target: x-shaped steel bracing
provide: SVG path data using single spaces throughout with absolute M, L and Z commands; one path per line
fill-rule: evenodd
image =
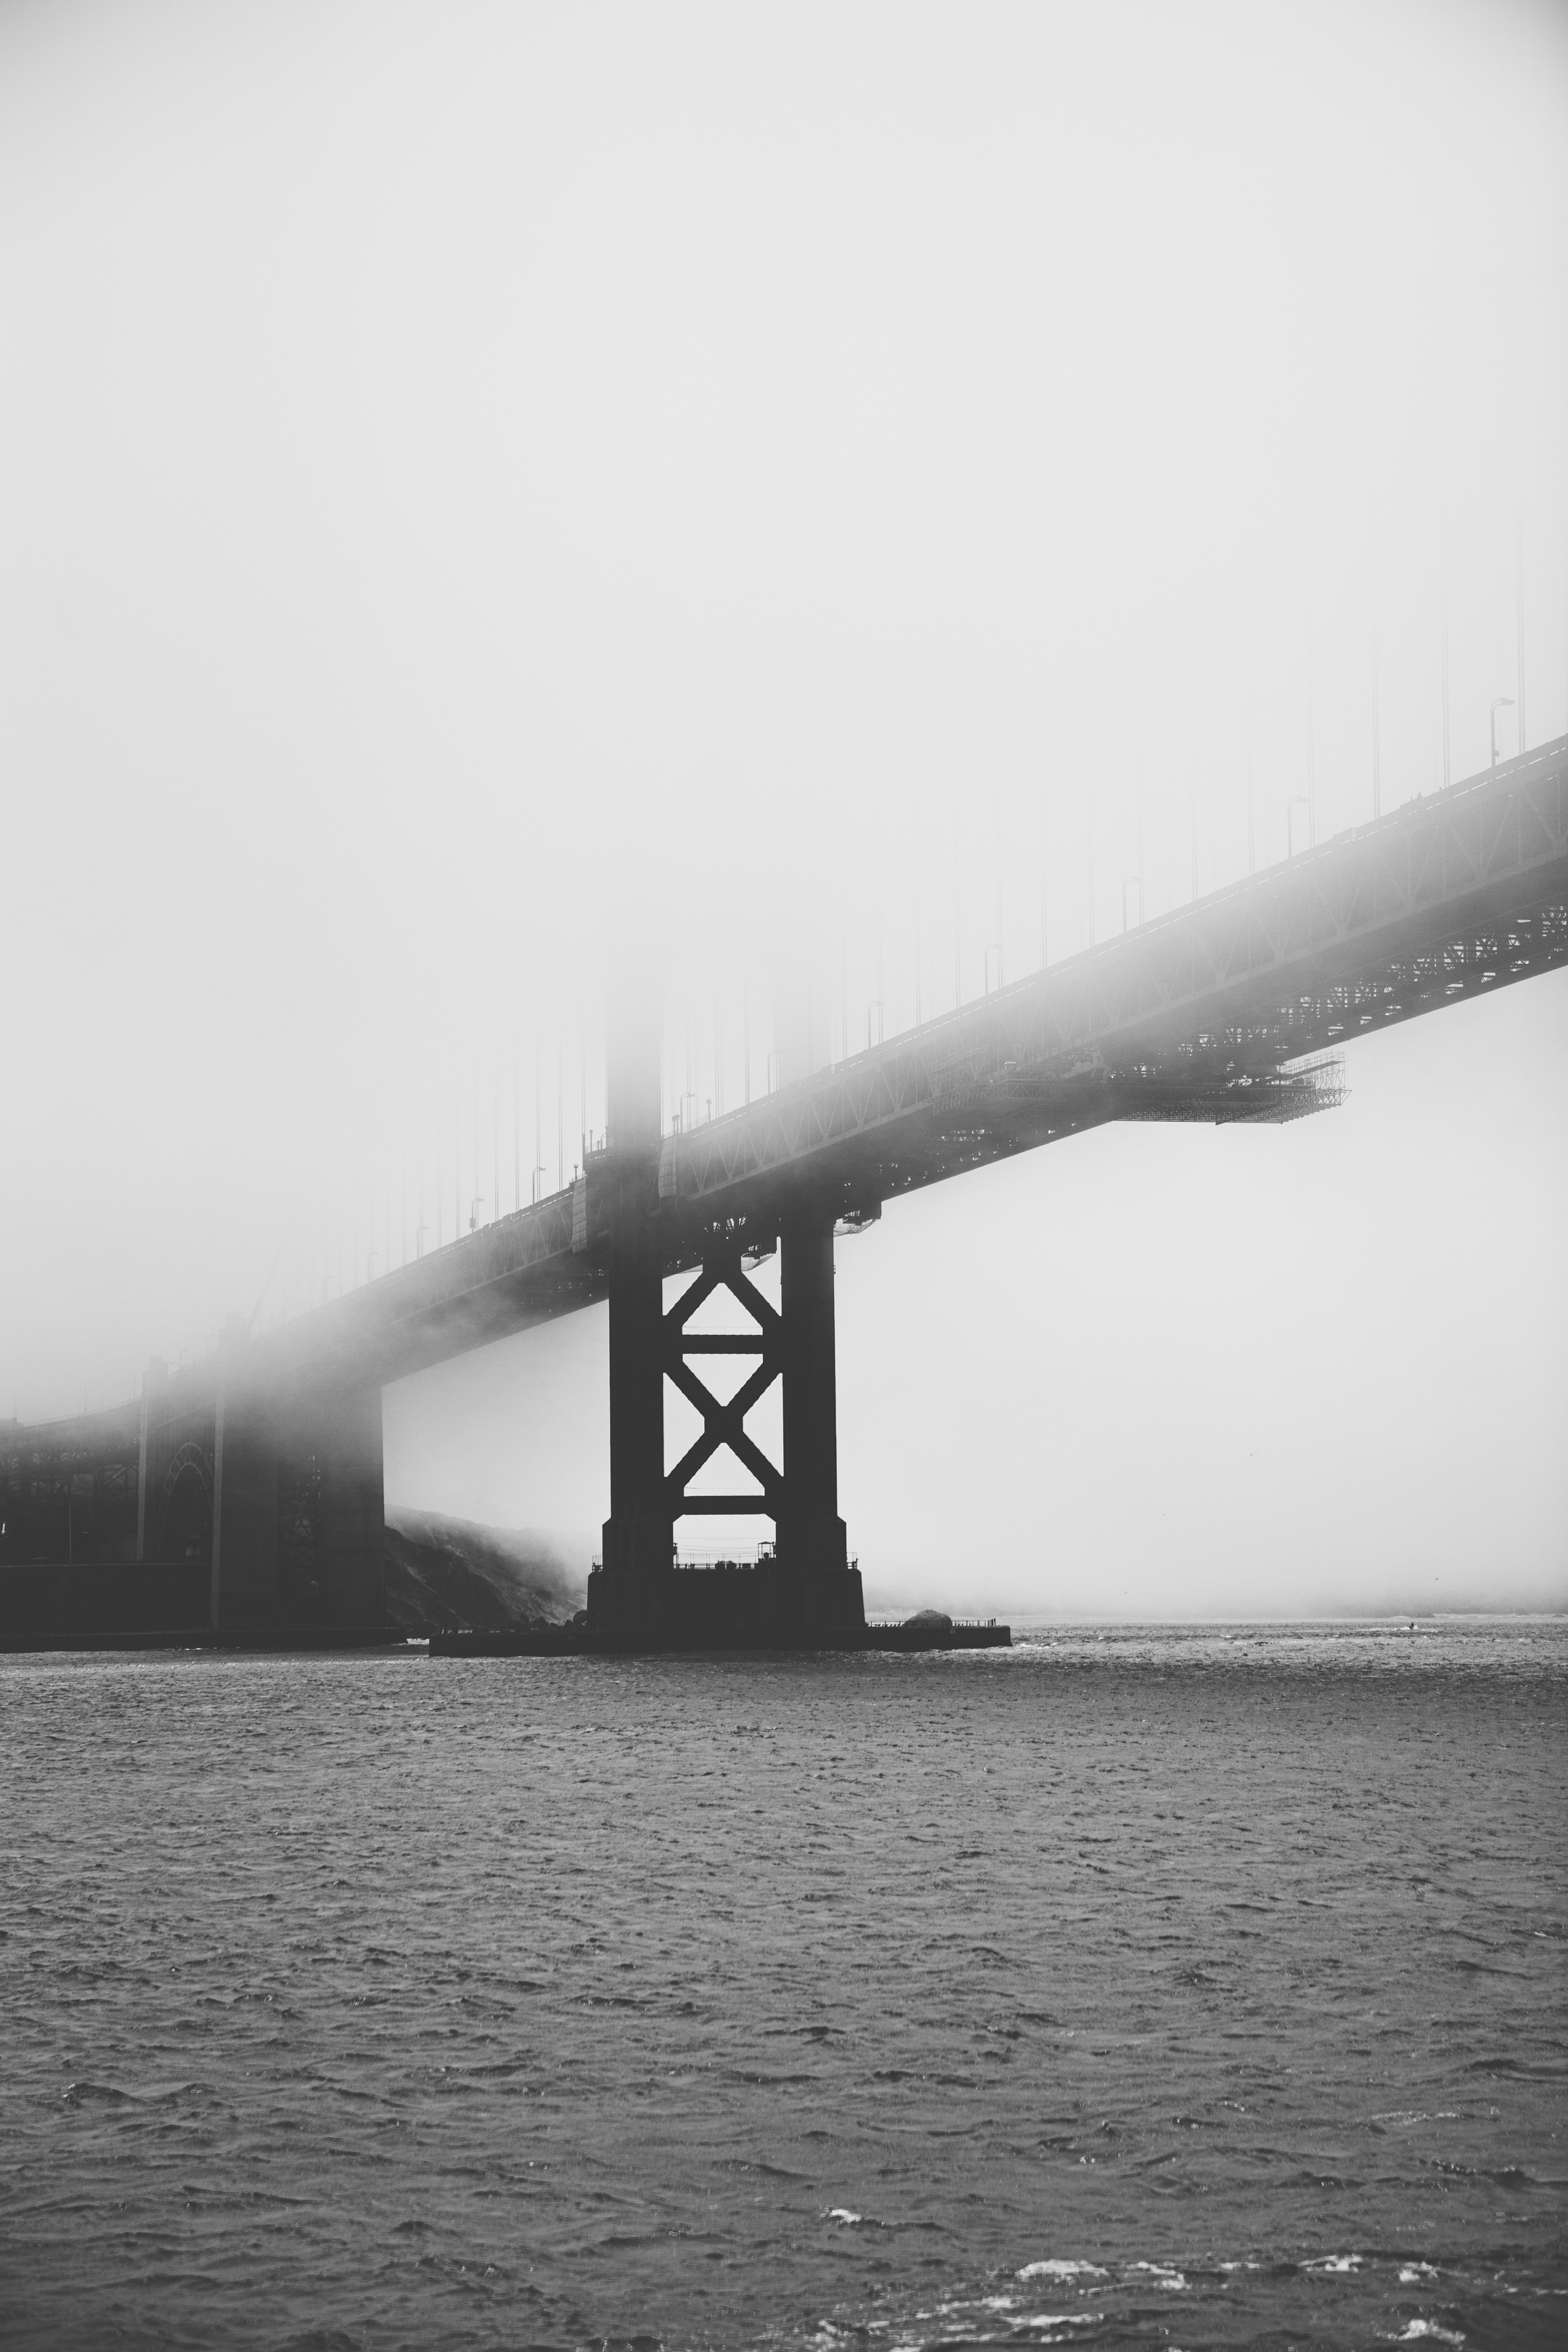
M 685 1513 L 725 1514 L 766 1513 L 777 1519 L 783 1507 L 784 1476 L 744 1431 L 744 1417 L 783 1370 L 783 1318 L 743 1272 L 738 1250 L 706 1259 L 701 1274 L 664 1318 L 664 1370 L 703 1419 L 703 1433 L 665 1477 L 666 1504 L 672 1519 Z M 688 1482 L 724 1444 L 760 1483 L 762 1494 L 687 1494 Z M 760 1354 L 761 1361 L 728 1402 L 721 1402 L 688 1367 L 687 1356 Z M 756 1332 L 690 1335 L 685 1327 L 691 1317 L 716 1289 L 726 1288 L 762 1328 Z

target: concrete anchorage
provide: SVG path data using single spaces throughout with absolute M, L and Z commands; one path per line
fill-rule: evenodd
M 750 1221 L 744 1236 L 716 1227 L 704 1252 L 700 1275 L 665 1315 L 658 1170 L 661 1133 L 658 1033 L 646 1013 L 623 1021 L 608 1069 L 608 1153 L 612 1189 L 610 1279 L 611 1517 L 604 1523 L 602 1562 L 588 1580 L 589 1646 L 619 1651 L 683 1648 L 859 1646 L 866 1635 L 860 1573 L 847 1562 L 845 1523 L 837 1512 L 832 1206 L 806 1200 L 791 1205 L 776 1221 L 781 1259 L 781 1309 L 775 1310 L 752 1283 L 742 1258 L 773 1242 Z M 726 1571 L 677 1568 L 673 1523 L 685 1514 L 764 1512 L 775 1521 L 774 1552 L 752 1568 Z M 703 1417 L 703 1434 L 667 1474 L 664 1465 L 663 1388 L 666 1376 Z M 784 1468 L 775 1467 L 744 1432 L 744 1417 L 776 1377 L 783 1381 Z M 718 1289 L 728 1290 L 757 1326 L 754 1334 L 693 1336 L 686 1327 L 698 1307 Z M 714 1396 L 687 1360 L 717 1354 L 757 1356 L 758 1365 L 728 1402 Z M 691 1494 L 689 1482 L 722 1446 L 756 1479 L 758 1490 L 733 1495 Z
M 379 1630 L 384 1619 L 384 1493 L 381 1394 L 379 1385 L 320 1380 L 286 1391 L 258 1371 L 246 1328 L 233 1318 L 220 1339 L 212 1382 L 202 1395 L 192 1393 L 158 1364 L 149 1368 L 142 1401 L 137 1557 L 141 1562 L 205 1567 L 210 1631 L 239 1639 L 365 1633 Z

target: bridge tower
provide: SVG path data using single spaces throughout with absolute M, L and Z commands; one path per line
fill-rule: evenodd
M 782 1511 L 778 1523 L 778 1556 L 788 1570 L 791 1591 L 816 1597 L 807 1613 L 816 1615 L 847 1567 L 846 1526 L 838 1513 L 834 1278 L 834 1207 L 808 1201 L 793 1207 L 780 1222 L 781 1295 L 784 1351 L 783 1383 L 784 1477 Z
M 665 1259 L 674 1255 L 679 1200 L 661 1198 L 660 1021 L 658 996 L 644 984 L 623 989 L 612 1012 L 606 1072 L 609 1241 L 611 1515 L 604 1524 L 602 1564 L 589 1580 L 589 1633 L 595 1646 L 616 1649 L 855 1645 L 865 1633 L 860 1574 L 847 1563 L 845 1523 L 838 1514 L 833 1256 L 835 1204 L 806 1188 L 780 1202 L 775 1217 L 713 1218 L 702 1230 L 700 1275 L 666 1315 L 662 1303 Z M 681 1571 L 674 1564 L 673 1522 L 689 1510 L 770 1513 L 776 1528 L 773 1558 L 738 1573 Z M 703 1415 L 704 1435 L 666 1472 L 663 1394 L 667 1376 Z M 775 1377 L 783 1381 L 784 1468 L 776 1468 L 744 1433 L 745 1415 Z M 698 1307 L 717 1289 L 727 1289 L 759 1327 L 757 1335 L 693 1337 L 686 1327 Z M 759 1494 L 689 1495 L 689 1480 L 723 1445 L 758 1480 Z M 712 1353 L 755 1354 L 759 1366 L 727 1403 L 712 1395 L 686 1360 Z M 752 1283 L 743 1261 L 776 1242 L 781 1251 L 781 1309 L 775 1310 Z
M 628 1622 L 640 1624 L 655 1588 L 671 1566 L 672 1520 L 665 1495 L 662 1381 L 664 1377 L 663 1270 L 658 1217 L 658 1166 L 662 1125 L 658 1027 L 647 999 L 632 1000 L 625 990 L 608 1041 L 606 1076 L 606 1139 L 610 1196 L 609 1349 L 611 1514 L 603 1529 L 603 1562 L 606 1586 L 620 1594 Z

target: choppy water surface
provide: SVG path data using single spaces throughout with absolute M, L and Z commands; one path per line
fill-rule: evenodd
M 1432 2341 L 1547 2346 L 1568 2338 L 1564 2127 L 1568 1633 L 1542 1626 L 1052 1637 L 1007 1655 L 754 1662 L 145 1657 L 1 1660 L 0 2335 L 23 2344 L 874 2346 Z

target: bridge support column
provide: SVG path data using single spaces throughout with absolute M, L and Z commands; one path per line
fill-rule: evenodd
M 210 1616 L 214 1632 L 237 1632 L 268 1627 L 276 1622 L 278 1596 L 278 1507 L 277 1447 L 248 1376 L 248 1334 L 238 1318 L 231 1318 L 218 1345 L 214 1427 Z
M 656 1223 L 649 1211 L 645 1184 L 630 1171 L 620 1181 L 613 1213 L 609 1307 L 610 1461 L 611 1513 L 603 1528 L 603 1561 L 607 1575 L 644 1577 L 669 1570 L 672 1528 L 664 1496 L 663 1360 L 662 1278 Z
M 215 1426 L 210 1618 L 214 1631 L 234 1634 L 380 1628 L 384 1621 L 384 1516 L 381 1393 L 379 1386 L 314 1389 L 282 1399 L 260 1387 L 251 1370 L 247 1333 L 233 1323 L 220 1343 Z
M 327 1622 L 336 1627 L 379 1628 L 384 1623 L 384 1501 L 382 1394 L 379 1385 L 347 1391 L 322 1401 L 316 1428 L 318 1451 L 322 1465 L 318 1553 L 321 1608 Z
M 778 1608 L 785 1638 L 838 1638 L 864 1628 L 864 1614 L 859 1573 L 847 1566 L 846 1523 L 838 1514 L 834 1278 L 834 1214 L 830 1207 L 793 1211 L 781 1223 L 784 1460 L 783 1503 L 777 1524 Z
M 623 994 L 607 1067 L 611 1510 L 603 1528 L 602 1565 L 589 1577 L 588 1631 L 594 1648 L 621 1649 L 853 1645 L 865 1633 L 859 1574 L 847 1567 L 845 1526 L 837 1512 L 832 1205 L 804 1204 L 750 1237 L 765 1247 L 778 1229 L 783 1245 L 781 1313 L 755 1288 L 743 1266 L 751 1241 L 734 1223 L 716 1223 L 706 1238 L 701 1274 L 666 1316 L 663 1311 L 664 1231 L 659 1223 L 660 1085 L 657 996 L 646 985 Z M 675 1519 L 691 1513 L 727 1516 L 754 1511 L 773 1517 L 775 1555 L 743 1572 L 675 1569 L 672 1540 Z M 703 1434 L 667 1475 L 664 1466 L 664 1383 L 668 1377 L 703 1417 Z M 781 1374 L 784 1381 L 784 1463 L 782 1475 L 744 1429 L 745 1414 Z M 719 1289 L 729 1291 L 758 1328 L 752 1334 L 690 1334 L 688 1322 Z M 687 1362 L 717 1354 L 760 1356 L 753 1374 L 723 1401 Z M 691 1485 L 707 1464 L 725 1450 L 754 1485 L 749 1492 L 722 1493 Z
M 638 1264 L 631 1244 L 613 1260 L 611 1306 L 612 1516 L 604 1528 L 604 1563 L 589 1580 L 589 1627 L 594 1646 L 616 1649 L 854 1646 L 864 1635 L 860 1576 L 847 1564 L 845 1526 L 837 1512 L 832 1213 L 794 1216 L 784 1228 L 782 1313 L 769 1303 L 745 1271 L 742 1244 L 731 1233 L 713 1238 L 700 1276 L 665 1316 L 657 1315 L 658 1286 L 637 1289 L 624 1276 Z M 689 1513 L 750 1513 L 772 1515 L 777 1536 L 772 1557 L 743 1571 L 679 1570 L 672 1561 L 674 1518 Z M 704 1431 L 673 1469 L 654 1478 L 663 1448 L 662 1381 L 668 1376 L 703 1416 Z M 745 1430 L 745 1414 L 780 1376 L 784 1381 L 784 1464 L 782 1474 Z M 689 1319 L 718 1291 L 728 1291 L 759 1327 L 755 1334 L 690 1334 Z M 752 1375 L 723 1402 L 694 1369 L 715 1354 L 761 1357 Z M 750 1493 L 698 1489 L 691 1483 L 722 1448 L 756 1484 Z M 641 1231 L 653 1224 L 644 1205 Z
M 659 1028 L 646 975 L 625 975 L 606 1067 L 606 1123 L 611 1180 L 609 1286 L 610 1515 L 602 1530 L 602 1567 L 590 1580 L 589 1613 L 595 1639 L 605 1647 L 636 1648 L 654 1645 L 668 1618 L 673 1532 L 664 1490 L 662 1257 L 656 1213 L 661 1124 Z

